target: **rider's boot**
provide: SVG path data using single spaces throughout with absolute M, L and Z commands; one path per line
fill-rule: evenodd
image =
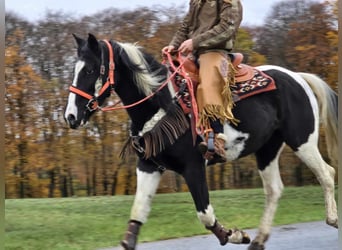
M 227 159 L 225 152 L 225 144 L 227 140 L 227 138 L 225 134 L 221 133 L 214 134 L 211 130 L 207 136 L 207 140 L 202 141 L 199 145 L 199 149 L 205 159 L 209 160 L 208 161 L 207 165 L 212 165 L 216 163 L 224 163 L 228 160 Z

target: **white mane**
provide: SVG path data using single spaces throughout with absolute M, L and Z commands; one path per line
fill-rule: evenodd
M 139 49 L 139 47 L 133 44 L 129 43 L 118 43 L 127 54 L 131 61 L 135 64 L 139 66 L 142 70 L 135 73 L 134 77 L 138 87 L 145 95 L 150 95 L 156 87 L 160 86 L 161 82 L 164 77 L 160 76 L 158 76 L 159 71 L 154 72 L 150 72 L 149 66 L 143 56 L 143 55 Z

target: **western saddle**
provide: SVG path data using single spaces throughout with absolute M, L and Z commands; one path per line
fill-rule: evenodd
M 229 56 L 235 70 L 235 82 L 244 82 L 249 80 L 253 78 L 254 76 L 254 68 L 248 65 L 242 63 L 244 57 L 243 54 L 239 53 L 230 53 Z M 183 60 L 184 60 L 183 69 L 188 75 L 192 80 L 194 83 L 198 83 L 198 68 L 194 61 L 187 57 L 184 57 Z

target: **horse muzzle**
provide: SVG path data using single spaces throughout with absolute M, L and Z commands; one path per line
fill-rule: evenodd
M 68 124 L 71 129 L 76 129 L 80 126 L 80 122 L 76 120 L 76 117 L 74 115 L 70 114 L 69 114 L 66 119 L 67 124 Z

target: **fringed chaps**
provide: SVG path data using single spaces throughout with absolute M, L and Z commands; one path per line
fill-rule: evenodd
M 234 105 L 230 88 L 231 85 L 235 84 L 235 75 L 233 66 L 230 61 L 229 56 L 222 52 L 214 51 L 212 52 L 208 52 L 200 55 L 199 60 L 200 68 L 199 75 L 200 77 L 196 95 L 199 112 L 199 122 L 198 127 L 201 127 L 205 129 L 210 128 L 210 120 L 219 120 L 223 125 L 225 121 L 229 121 L 236 125 L 238 121 L 234 116 L 232 112 L 232 109 Z

